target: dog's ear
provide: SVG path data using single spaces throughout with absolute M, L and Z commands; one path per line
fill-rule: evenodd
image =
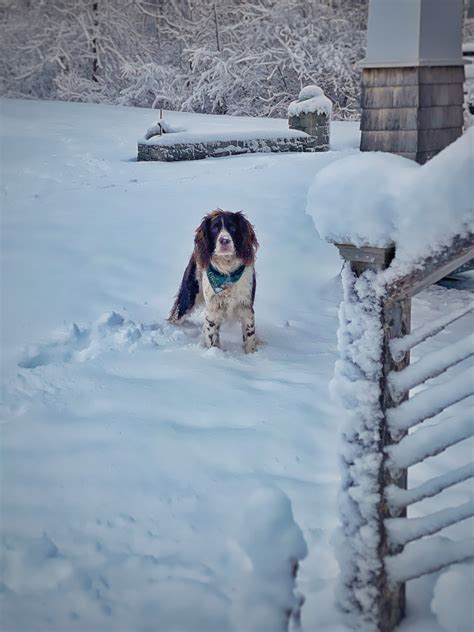
M 195 237 L 195 255 L 198 265 L 202 268 L 208 268 L 213 251 L 213 247 L 210 232 L 210 219 L 207 215 L 203 219 L 200 225 L 196 230 Z
M 238 223 L 238 236 L 236 246 L 237 254 L 247 266 L 253 263 L 255 259 L 255 253 L 259 246 L 255 233 L 253 225 L 246 219 L 242 212 L 239 211 L 236 215 Z

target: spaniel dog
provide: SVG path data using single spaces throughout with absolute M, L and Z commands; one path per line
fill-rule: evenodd
M 241 324 L 245 353 L 255 352 L 256 348 L 255 323 L 253 307 L 256 287 L 256 279 L 254 265 L 258 243 L 253 227 L 241 212 L 235 213 L 218 209 L 206 215 L 195 233 L 195 244 L 193 253 L 185 270 L 179 291 L 169 316 L 169 322 L 178 323 L 198 305 L 204 302 L 206 307 L 206 314 L 203 329 L 204 343 L 206 347 L 220 347 L 219 335 L 221 323 L 227 319 L 238 319 Z

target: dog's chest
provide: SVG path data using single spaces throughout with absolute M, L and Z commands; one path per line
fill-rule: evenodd
M 209 311 L 217 311 L 226 317 L 231 317 L 236 316 L 240 307 L 244 306 L 249 307 L 252 303 L 253 271 L 253 266 L 247 266 L 244 271 L 240 279 L 219 292 L 216 293 L 208 280 L 207 273 L 203 270 L 202 281 L 202 285 L 204 300 Z

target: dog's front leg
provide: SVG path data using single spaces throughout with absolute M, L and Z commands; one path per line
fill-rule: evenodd
M 245 308 L 242 312 L 240 320 L 241 320 L 242 332 L 245 353 L 251 353 L 256 351 L 256 342 L 255 323 L 255 319 L 254 312 L 252 308 Z
M 203 329 L 203 333 L 204 343 L 207 348 L 214 347 L 220 347 L 220 330 L 221 320 L 214 314 L 208 313 L 205 318 Z

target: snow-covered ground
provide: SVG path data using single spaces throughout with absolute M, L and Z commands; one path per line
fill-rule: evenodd
M 304 552 L 297 525 L 301 530 L 309 552 L 298 573 L 298 589 L 307 596 L 302 612 L 303 629 L 330 632 L 347 630 L 334 602 L 338 568 L 332 542 L 337 523 L 339 413 L 328 392 L 336 355 L 337 310 L 341 297 L 337 249 L 321 240 L 305 210 L 308 188 L 318 170 L 358 149 L 357 123 L 335 123 L 332 128 L 332 151 L 318 154 L 255 155 L 179 163 L 136 163 L 136 140 L 156 119 L 156 111 L 93 105 L 3 100 L 1 104 L 2 322 L 3 417 L 1 482 L 2 536 L 1 626 L 8 632 L 118 631 L 247 632 L 267 597 L 261 588 L 268 582 L 268 560 L 261 558 L 265 542 L 276 559 L 290 546 Z M 216 206 L 245 212 L 255 225 L 259 241 L 256 317 L 261 346 L 255 355 L 243 355 L 238 330 L 228 327 L 223 336 L 224 350 L 204 350 L 199 343 L 199 315 L 188 327 L 174 328 L 165 321 L 192 247 L 193 232 L 203 214 Z M 404 632 L 449 630 L 451 602 L 469 622 L 468 591 L 461 589 L 473 566 L 463 566 L 409 583 L 409 616 L 399 629 Z M 472 294 L 435 287 L 414 299 L 414 326 L 465 304 Z M 470 460 L 473 444 L 467 441 L 413 469 L 411 485 Z M 465 482 L 413 507 L 413 516 L 465 501 L 473 489 Z M 217 126 L 222 117 L 168 113 L 169 123 L 189 129 L 196 120 Z M 454 342 L 473 325 L 466 316 L 449 327 L 442 340 Z M 472 526 L 466 521 L 442 533 L 466 538 Z M 434 338 L 418 349 L 434 350 L 441 342 Z

